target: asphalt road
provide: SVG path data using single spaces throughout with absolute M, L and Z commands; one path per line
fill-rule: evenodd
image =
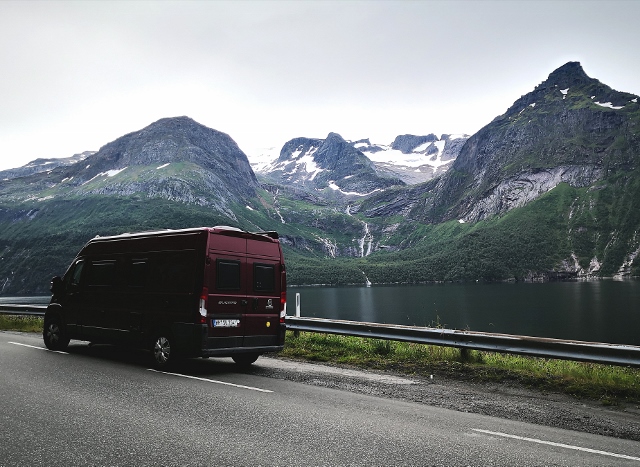
M 314 372 L 313 385 L 268 376 L 288 363 L 272 359 L 261 359 L 255 364 L 259 371 L 241 371 L 228 359 L 190 360 L 176 373 L 163 373 L 149 370 L 147 353 L 74 342 L 66 353 L 47 351 L 38 335 L 0 331 L 0 466 L 108 466 L 305 465 L 335 465 L 566 466 L 640 465 L 640 442 L 620 439 L 446 409 L 323 386 L 321 373 Z M 297 371 L 305 371 L 305 364 L 296 364 Z M 397 378 L 392 384 L 403 384 L 402 378 Z M 364 380 L 377 376 L 363 375 Z

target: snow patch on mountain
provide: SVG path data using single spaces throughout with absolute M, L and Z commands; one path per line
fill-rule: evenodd
M 390 144 L 371 143 L 369 139 L 346 142 L 359 151 L 373 163 L 378 174 L 382 176 L 398 178 L 409 184 L 421 183 L 445 172 L 452 164 L 469 136 L 464 134 L 444 134 L 439 137 L 433 134 L 422 136 L 400 135 Z M 311 183 L 324 169 L 316 161 L 316 154 L 323 144 L 323 140 L 308 140 L 297 147 L 285 158 L 282 152 L 286 146 L 279 150 L 274 147 L 254 150 L 247 156 L 254 172 L 266 175 L 276 174 L 280 177 L 286 176 L 291 183 L 301 183 L 300 179 Z M 339 190 L 344 194 L 363 196 L 367 194 Z M 337 185 L 330 188 L 338 191 Z
M 97 173 L 94 177 L 81 184 L 85 185 L 98 178 L 106 176 L 107 177 L 113 177 L 115 176 L 126 169 L 128 167 L 125 167 L 121 169 L 114 169 L 103 172 Z
M 460 134 L 448 135 L 444 134 L 439 138 L 432 134 L 427 136 L 402 135 L 397 137 L 395 141 L 389 145 L 372 143 L 367 139 L 351 143 L 373 162 L 380 171 L 390 173 L 400 178 L 405 182 L 410 184 L 421 183 L 445 172 L 451 165 L 456 158 L 460 150 L 468 138 L 468 135 Z
M 619 110 L 624 108 L 624 106 L 614 106 L 611 102 L 601 103 L 596 101 L 595 104 L 596 104 L 602 107 L 610 108 L 615 110 Z
M 296 149 L 286 161 L 278 161 L 277 157 L 266 164 L 267 159 L 263 154 L 260 172 L 267 173 L 277 171 L 282 171 L 291 174 L 295 174 L 302 171 L 312 175 L 307 179 L 312 182 L 318 174 L 324 170 L 318 166 L 314 158 L 314 154 L 319 150 L 319 146 L 313 146 L 305 152 L 300 148 Z
M 368 193 L 350 192 L 344 191 L 337 185 L 336 185 L 335 181 L 331 180 L 328 185 L 331 190 L 337 191 L 347 196 L 367 196 L 379 191 L 381 191 L 382 190 L 378 188 Z M 350 177 L 345 177 L 345 179 L 349 178 Z
M 280 149 L 276 147 L 270 147 L 266 148 L 258 148 L 251 150 L 247 156 L 254 173 L 261 173 L 266 171 L 268 167 L 272 165 L 278 158 L 280 153 Z

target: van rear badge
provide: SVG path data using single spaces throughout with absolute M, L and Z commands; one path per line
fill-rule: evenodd
M 235 305 L 238 303 L 235 301 L 220 301 L 219 300 L 218 305 Z
M 270 310 L 274 309 L 273 308 L 273 306 L 272 299 L 268 299 L 267 302 L 265 309 Z

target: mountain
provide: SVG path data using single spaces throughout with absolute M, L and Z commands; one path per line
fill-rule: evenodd
M 347 196 L 363 196 L 396 185 L 405 185 L 400 179 L 388 177 L 378 173 L 373 163 L 360 151 L 336 133 L 331 133 L 324 139 L 296 138 L 287 142 L 281 150 L 278 159 L 263 169 L 262 174 L 269 179 L 278 183 L 306 188 L 312 190 L 332 190 L 337 193 Z
M 259 185 L 246 156 L 228 135 L 206 127 L 187 117 L 162 119 L 140 130 L 121 137 L 72 165 L 60 165 L 52 170 L 35 174 L 29 180 L 28 186 L 18 181 L 6 183 L 0 188 L 0 192 L 19 202 L 34 196 L 42 198 L 64 198 L 94 195 L 111 196 L 129 196 L 134 195 L 150 198 L 157 198 L 212 207 L 234 219 L 233 212 L 227 208 L 231 202 L 241 202 L 255 196 Z
M 592 78 L 588 77 L 578 62 L 570 62 L 555 71 L 530 93 L 520 98 L 502 115 L 496 118 L 468 140 L 452 167 L 452 172 L 444 177 L 431 210 L 427 214 L 434 222 L 458 217 L 472 222 L 502 213 L 519 206 L 524 205 L 563 182 L 575 187 L 587 187 L 617 172 L 630 172 L 638 167 L 640 148 L 639 122 L 640 108 L 637 96 L 616 91 Z M 450 207 L 443 216 L 437 213 L 445 206 Z
M 380 177 L 401 180 L 405 184 L 415 184 L 427 181 L 443 173 L 449 168 L 467 139 L 469 135 L 450 135 L 444 134 L 439 138 L 433 134 L 423 136 L 409 135 L 399 135 L 390 145 L 371 143 L 370 139 L 363 139 L 355 141 L 345 141 L 371 161 L 375 172 Z M 290 182 L 306 186 L 318 168 L 313 156 L 326 140 L 306 138 L 296 138 L 286 143 L 280 152 L 274 148 L 264 148 L 257 151 L 250 157 L 252 168 L 257 174 L 273 181 Z M 344 151 L 342 141 L 340 145 L 333 145 L 332 150 Z M 350 150 L 355 161 L 360 158 L 359 154 Z M 335 153 L 336 157 L 345 156 Z
M 206 127 L 186 117 L 163 119 L 105 145 L 97 152 L 71 165 L 60 165 L 52 170 L 0 181 L 0 294 L 46 293 L 51 275 L 64 273 L 64 268 L 86 241 L 97 235 L 108 235 L 126 232 L 205 225 L 233 225 L 261 231 L 257 224 L 267 225 L 271 221 L 256 211 L 262 201 L 258 193 L 265 193 L 259 185 L 246 156 L 228 135 Z
M 42 172 L 50 171 L 60 166 L 67 166 L 72 165 L 85 159 L 89 156 L 95 153 L 95 151 L 86 151 L 67 158 L 40 158 L 32 161 L 21 167 L 0 171 L 0 180 L 9 180 L 9 179 L 22 177 Z
M 332 132 L 325 139 L 295 138 L 285 144 L 276 159 L 263 164 L 258 179 L 247 158 L 229 136 L 184 117 L 163 119 L 114 141 L 76 163 L 0 181 L 0 294 L 46 293 L 51 275 L 60 274 L 81 246 L 91 237 L 135 231 L 208 225 L 229 225 L 252 231 L 278 230 L 283 245 L 291 284 L 347 284 L 446 281 L 542 280 L 571 277 L 627 276 L 640 274 L 640 110 L 637 96 L 615 90 L 586 75 L 579 63 L 570 62 L 551 73 L 547 79 L 472 136 L 399 135 L 389 147 L 363 140 L 351 142 Z M 408 172 L 418 169 L 431 179 L 408 181 Z
M 577 187 L 587 187 L 615 173 L 630 172 L 637 168 L 640 151 L 640 138 L 638 134 L 640 107 L 637 96 L 616 91 L 586 75 L 579 63 L 569 62 L 554 72 L 530 93 L 520 98 L 502 115 L 497 117 L 465 142 L 450 170 L 440 178 L 437 185 L 424 184 L 422 192 L 429 192 L 427 205 L 417 206 L 407 203 L 401 204 L 404 210 L 416 208 L 414 215 L 424 221 L 437 223 L 453 219 L 474 222 L 507 212 L 511 209 L 523 206 L 562 183 Z
M 582 275 L 612 275 L 629 273 L 640 251 L 638 203 L 640 199 L 640 106 L 636 95 L 616 91 L 588 76 L 578 62 L 569 62 L 555 71 L 531 92 L 516 100 L 510 108 L 468 139 L 450 169 L 440 178 L 407 190 L 396 190 L 374 195 L 361 203 L 359 213 L 368 218 L 388 218 L 403 216 L 419 225 L 442 225 L 453 221 L 481 231 L 487 224 L 496 229 L 511 228 L 493 236 L 503 239 L 502 250 L 496 250 L 495 257 L 502 257 L 510 235 L 521 235 L 522 240 L 515 243 L 522 250 L 510 252 L 510 257 L 522 259 L 507 269 L 503 261 L 490 276 L 527 275 L 526 268 Z M 533 256 L 526 267 L 522 252 L 534 244 L 542 262 Z M 486 245 L 474 245 L 485 252 L 492 238 L 483 236 Z M 514 228 L 515 218 L 528 227 Z M 547 205 L 548 212 L 537 211 L 541 205 Z M 461 246 L 469 254 L 476 254 Z

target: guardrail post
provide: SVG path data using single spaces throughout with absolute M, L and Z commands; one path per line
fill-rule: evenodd
M 300 317 L 301 310 L 300 305 L 300 293 L 296 293 L 296 306 L 295 317 L 298 318 Z M 294 330 L 294 337 L 299 337 L 300 331 L 296 330 L 295 332 Z
M 459 347 L 461 362 L 466 363 L 470 362 L 471 360 L 471 353 L 470 349 L 463 347 L 461 347 L 460 349 Z

